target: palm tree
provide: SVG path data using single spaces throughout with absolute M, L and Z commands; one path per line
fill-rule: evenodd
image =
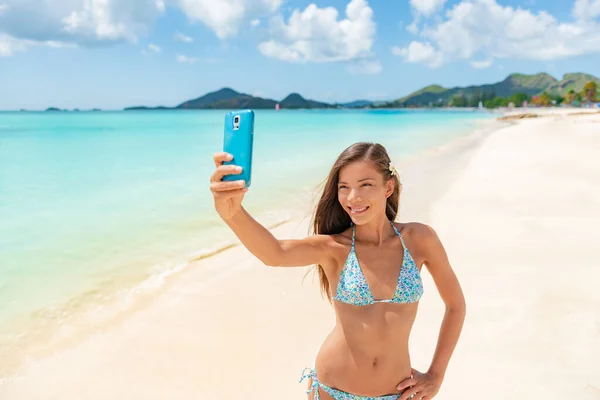
M 582 97 L 588 101 L 586 102 L 593 102 L 596 100 L 597 86 L 596 82 L 592 81 L 590 81 L 585 84 L 582 94 Z
M 565 102 L 568 104 L 572 104 L 575 99 L 576 99 L 576 95 L 575 91 L 571 89 L 567 94 L 565 98 Z

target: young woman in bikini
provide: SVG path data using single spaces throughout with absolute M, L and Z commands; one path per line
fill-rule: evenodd
M 400 184 L 397 174 L 384 147 L 374 143 L 356 143 L 342 152 L 331 169 L 313 217 L 313 235 L 300 240 L 279 240 L 251 217 L 241 204 L 246 190 L 243 181 L 222 182 L 224 175 L 241 173 L 240 167 L 222 164 L 232 157 L 222 152 L 214 155 L 216 169 L 210 179 L 216 211 L 250 252 L 268 266 L 288 267 L 317 265 L 322 290 L 332 303 L 336 314 L 336 324 L 321 346 L 313 369 L 305 369 L 301 379 L 309 378 L 309 399 L 336 400 L 383 400 L 432 399 L 439 391 L 450 359 L 460 335 L 465 315 L 465 302 L 460 285 L 451 267 L 444 249 L 434 230 L 425 224 L 395 222 L 399 206 Z M 430 367 L 425 373 L 412 369 L 408 347 L 409 337 L 423 290 L 420 273 L 423 266 L 427 268 L 446 307 L 437 344 Z

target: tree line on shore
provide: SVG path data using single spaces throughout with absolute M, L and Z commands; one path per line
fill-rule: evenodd
M 499 97 L 493 92 L 477 92 L 469 96 L 462 94 L 453 96 L 448 104 L 438 105 L 441 106 L 464 107 L 477 107 L 481 104 L 486 108 L 511 107 L 521 107 L 525 105 L 542 106 L 563 105 L 563 104 L 576 106 L 593 103 L 600 101 L 598 97 L 598 88 L 596 82 L 591 81 L 586 83 L 581 93 L 573 90 L 568 91 L 564 96 L 559 94 L 545 92 L 539 95 L 533 96 L 523 93 L 516 93 L 508 97 Z

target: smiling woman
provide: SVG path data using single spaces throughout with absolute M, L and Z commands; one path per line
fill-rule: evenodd
M 322 291 L 333 304 L 337 323 L 322 345 L 316 359 L 315 369 L 305 368 L 301 380 L 309 379 L 309 399 L 358 400 L 384 400 L 431 399 L 439 392 L 450 358 L 460 335 L 465 315 L 465 302 L 460 285 L 450 265 L 443 247 L 433 229 L 420 223 L 396 223 L 401 185 L 386 149 L 381 144 L 360 142 L 345 149 L 335 162 L 329 174 L 314 214 L 313 227 L 314 235 L 298 240 L 278 240 L 241 206 L 246 191 L 243 181 L 223 182 L 223 176 L 240 174 L 236 165 L 223 165 L 232 158 L 229 154 L 219 153 L 214 156 L 216 168 L 211 178 L 211 187 L 217 212 L 250 252 L 266 265 L 284 267 L 317 265 Z M 423 290 L 420 273 L 423 266 L 427 267 L 446 306 L 446 316 L 443 320 L 437 348 L 431 366 L 425 374 L 411 368 L 408 341 Z
M 315 211 L 314 228 L 314 234 L 340 234 L 352 224 L 367 219 L 374 214 L 385 215 L 389 221 L 395 221 L 399 207 L 400 183 L 397 175 L 393 174 L 389 167 L 391 161 L 386 151 L 381 145 L 368 143 L 358 143 L 345 150 L 336 161 L 329 174 L 323 193 Z M 329 284 L 324 270 L 320 265 L 319 270 L 323 293 L 329 297 Z

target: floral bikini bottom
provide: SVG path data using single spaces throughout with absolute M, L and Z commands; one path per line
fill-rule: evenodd
M 318 381 L 315 369 L 305 368 L 300 379 L 300 383 L 305 379 L 312 379 L 312 383 L 311 387 L 306 393 L 314 392 L 314 400 L 320 400 L 319 388 L 330 395 L 335 400 L 396 400 L 400 398 L 401 394 L 397 394 L 371 397 L 352 394 L 332 388 Z

